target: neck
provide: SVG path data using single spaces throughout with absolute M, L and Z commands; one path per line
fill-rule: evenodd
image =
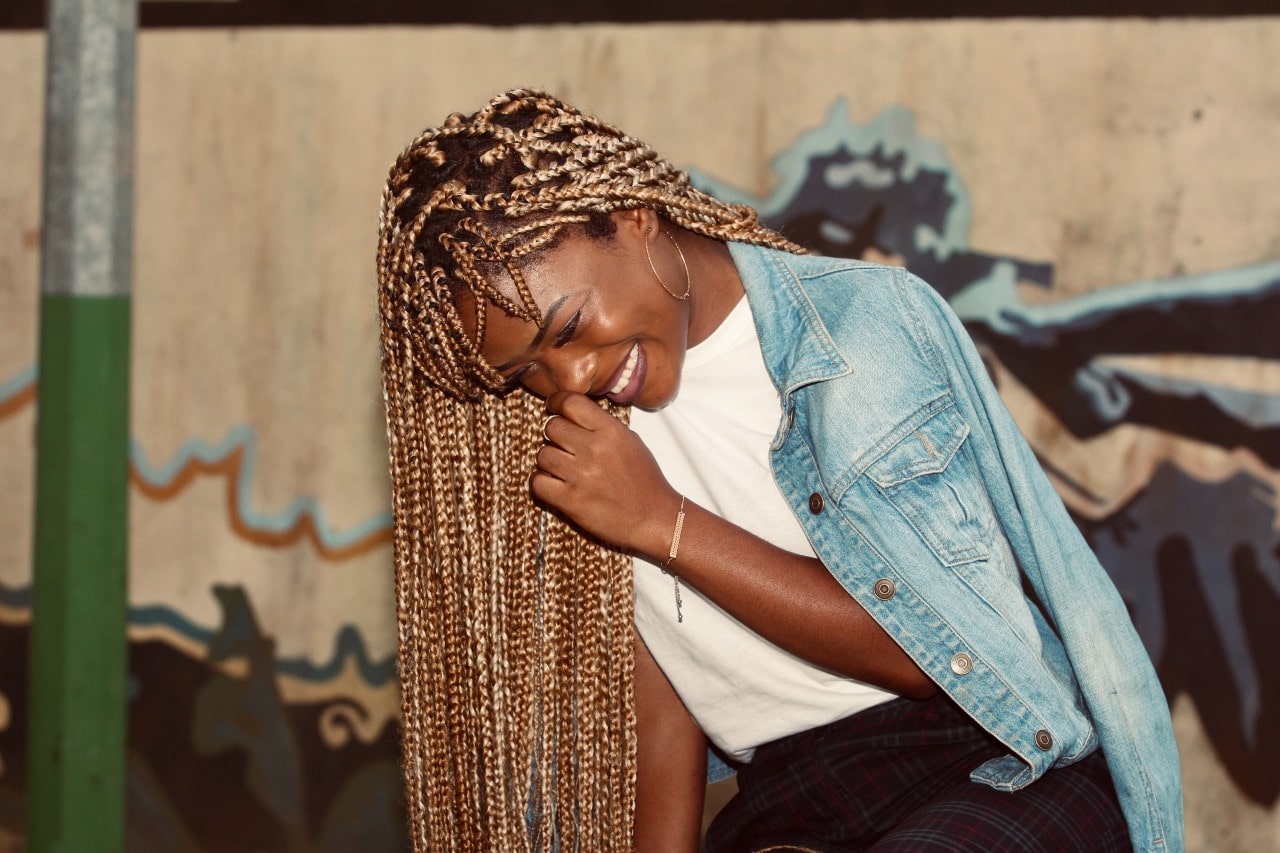
M 687 346 L 694 346 L 703 341 L 717 329 L 744 295 L 744 289 L 727 246 L 724 242 L 681 230 L 676 235 L 687 257 L 692 284 L 687 342 Z

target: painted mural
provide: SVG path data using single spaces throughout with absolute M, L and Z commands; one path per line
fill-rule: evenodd
M 1158 281 L 1117 282 L 1063 299 L 1055 289 L 1055 265 L 1040 259 L 993 255 L 969 244 L 970 206 L 964 178 L 949 163 L 944 141 L 920 136 L 911 110 L 892 106 L 869 123 L 854 123 L 840 100 L 772 160 L 776 189 L 762 198 L 741 191 L 696 167 L 695 182 L 721 197 L 757 205 L 769 224 L 816 251 L 906 265 L 946 296 L 974 336 L 1002 393 L 1065 500 L 1125 598 L 1172 701 L 1185 696 L 1195 704 L 1215 753 L 1240 795 L 1267 809 L 1280 797 L 1280 617 L 1280 261 Z M 129 847 L 133 850 L 249 851 L 397 850 L 406 848 L 398 782 L 393 658 L 371 650 L 365 630 L 352 622 L 330 624 L 328 661 L 280 652 L 278 638 L 260 628 L 252 584 L 218 583 L 204 591 L 219 615 L 216 625 L 163 601 L 130 609 Z M 244 424 L 215 439 L 193 436 L 173 453 L 158 454 L 136 439 L 129 450 L 135 499 L 161 505 L 197 488 L 220 491 L 218 525 L 251 548 L 299 550 L 315 571 L 356 560 L 380 570 L 365 582 L 390 585 L 389 513 L 379 511 L 353 523 L 334 523 L 319 500 L 303 494 L 279 509 L 261 510 L 255 484 L 261 463 L 257 425 Z M 21 837 L 24 782 L 25 696 L 29 586 L 4 584 L 0 575 L 0 830 Z M 31 418 L 39 382 L 35 365 L 0 379 L 0 422 Z

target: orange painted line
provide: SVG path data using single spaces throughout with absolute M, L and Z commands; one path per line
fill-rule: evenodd
M 36 399 L 36 383 L 33 382 L 7 399 L 0 402 L 0 420 L 13 416 L 26 407 L 33 404 Z
M 312 516 L 304 513 L 291 527 L 281 531 L 269 531 L 252 528 L 245 523 L 238 499 L 243 448 L 238 447 L 212 464 L 194 457 L 189 459 L 169 483 L 162 486 L 149 483 L 142 479 L 134 466 L 130 466 L 130 480 L 143 495 L 160 502 L 166 502 L 173 499 L 190 485 L 197 476 L 219 476 L 225 479 L 225 505 L 232 530 L 240 538 L 263 547 L 280 548 L 292 546 L 303 540 L 308 541 L 323 560 L 334 562 L 350 559 L 373 550 L 391 542 L 392 534 L 390 529 L 379 530 L 340 548 L 327 545 L 319 534 Z
M 162 485 L 152 484 L 142 478 L 136 466 L 130 464 L 130 481 L 141 494 L 158 502 L 167 502 L 175 499 L 193 483 L 198 476 L 219 476 L 225 479 L 225 504 L 232 531 L 241 539 L 263 547 L 278 548 L 291 547 L 301 541 L 308 541 L 322 559 L 332 562 L 347 560 L 369 552 L 390 543 L 393 534 L 389 528 L 375 531 L 343 547 L 333 547 L 324 542 L 311 515 L 303 514 L 291 527 L 281 531 L 269 531 L 254 529 L 245 522 L 238 498 L 243 447 L 237 447 L 226 456 L 212 463 L 191 457 L 171 481 Z M 13 416 L 34 403 L 37 398 L 37 383 L 33 382 L 0 403 L 0 421 Z

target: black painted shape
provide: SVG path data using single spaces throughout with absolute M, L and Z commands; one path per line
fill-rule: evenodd
M 1280 656 L 1280 601 L 1259 572 L 1255 550 L 1243 545 L 1233 553 L 1231 569 L 1239 583 L 1241 612 L 1254 664 L 1260 669 L 1261 715 L 1250 733 L 1241 724 L 1241 699 L 1232 681 L 1226 652 L 1214 628 L 1214 621 L 1206 605 L 1201 569 L 1196 566 L 1187 540 L 1174 536 L 1164 540 L 1157 558 L 1168 630 L 1165 659 L 1157 669 L 1170 702 L 1185 693 L 1195 704 L 1212 747 L 1243 794 L 1254 802 L 1271 808 L 1280 794 L 1280 670 L 1273 664 Z
M 271 794 L 255 789 L 250 781 L 263 757 L 255 754 L 245 732 L 251 729 L 266 737 L 281 737 L 277 700 L 275 714 L 233 701 L 235 693 L 261 687 L 263 664 L 271 677 L 274 644 L 261 634 L 242 588 L 222 587 L 215 590 L 223 609 L 223 626 L 209 643 L 207 661 L 197 661 L 161 641 L 130 644 L 131 676 L 137 686 L 129 718 L 129 748 L 135 760 L 145 768 L 145 783 L 131 786 L 131 794 L 146 796 L 146 809 L 130 798 L 131 836 L 140 833 L 143 838 L 170 837 L 182 833 L 195 837 L 203 850 L 291 850 L 293 830 L 272 807 Z M 248 679 L 226 675 L 212 664 L 242 660 L 249 664 Z
M 194 838 L 202 851 L 306 850 L 324 853 L 358 849 L 400 851 L 409 849 L 398 766 L 398 732 L 388 725 L 372 743 L 364 744 L 354 735 L 337 749 L 321 741 L 322 719 L 337 706 L 356 718 L 364 712 L 348 699 L 302 705 L 285 705 L 275 683 L 274 642 L 261 632 L 244 589 L 222 586 L 214 590 L 223 608 L 223 625 L 210 642 L 208 660 L 195 660 L 160 641 L 131 645 L 131 673 L 138 688 L 130 714 L 130 849 L 175 849 L 171 843 L 147 846 L 153 839 Z M 247 676 L 228 675 L 213 663 L 248 663 Z
M 1268 587 L 1264 572 L 1280 579 L 1280 536 L 1274 526 L 1276 493 L 1267 484 L 1243 472 L 1219 482 L 1203 482 L 1165 462 L 1154 471 L 1145 488 L 1103 520 L 1076 519 L 1091 547 L 1111 574 L 1151 652 L 1167 696 L 1188 695 L 1197 706 L 1203 728 L 1233 782 L 1257 802 L 1272 803 L 1280 786 L 1280 725 L 1280 667 L 1275 666 L 1280 623 L 1276 591 Z M 1242 712 L 1244 693 L 1256 695 L 1262 710 L 1254 730 L 1246 735 Z M 1224 624 L 1215 621 L 1205 596 L 1212 585 L 1217 598 L 1235 603 Z M 1234 676 L 1227 663 L 1228 648 L 1247 658 Z M 1250 755 L 1249 737 L 1258 738 Z
M 854 155 L 842 147 L 830 154 L 809 158 L 803 180 L 783 209 L 767 217 L 767 224 L 801 245 L 827 256 L 859 258 L 871 247 L 886 255 L 899 255 L 907 268 L 928 282 L 947 299 L 973 282 L 987 277 L 997 262 L 1013 263 L 1019 280 L 1048 286 L 1052 281 L 1052 265 L 958 249 L 944 258 L 917 244 L 917 232 L 921 225 L 943 235 L 949 213 L 961 201 L 952 194 L 946 173 L 920 167 L 909 181 L 903 178 L 905 154 L 886 155 L 880 146 L 866 155 Z M 832 175 L 847 174 L 849 179 L 833 181 Z
M 980 322 L 967 325 L 974 337 L 985 344 L 1018 379 L 1053 410 L 1075 437 L 1094 437 L 1121 423 L 1140 424 L 1226 448 L 1247 447 L 1272 467 L 1280 467 L 1280 426 L 1258 428 L 1241 421 L 1204 394 L 1181 395 L 1154 391 L 1120 375 L 1106 375 L 1089 367 L 1094 360 L 1109 355 L 1195 354 L 1280 359 L 1280 281 L 1265 291 L 1247 295 L 1235 294 L 1229 298 L 1191 297 L 1169 302 L 1126 306 L 1069 325 L 1028 327 L 1007 335 Z
M 14 625 L 0 623 L 0 692 L 9 704 L 8 725 L 0 729 L 0 760 L 3 764 L 3 770 L 0 774 L 0 826 L 10 833 L 25 837 L 27 820 L 26 792 L 27 788 L 27 744 L 29 724 L 29 695 L 30 633 L 28 624 Z
M 196 750 L 208 755 L 241 754 L 245 759 L 247 788 L 285 829 L 289 850 L 298 850 L 309 833 L 303 814 L 300 757 L 275 677 L 275 641 L 261 633 L 242 586 L 218 586 L 213 589 L 223 608 L 225 624 L 209 644 L 209 661 L 244 660 L 250 671 L 244 679 L 219 673 L 198 689 L 195 699 L 192 735 Z

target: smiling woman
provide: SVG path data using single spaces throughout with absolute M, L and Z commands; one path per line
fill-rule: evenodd
M 384 194 L 378 257 L 384 376 L 393 484 L 405 756 L 412 834 L 418 849 L 630 849 L 635 773 L 631 559 L 620 549 L 589 540 L 531 501 L 527 482 L 543 445 L 544 403 L 527 393 L 502 394 L 514 381 L 546 396 L 567 388 L 625 403 L 642 396 L 658 405 L 673 393 L 682 348 L 680 313 L 691 318 L 694 309 L 636 278 L 635 253 L 647 249 L 667 281 L 680 281 L 680 261 L 649 245 L 659 228 L 680 232 L 692 268 L 730 239 L 789 249 L 798 248 L 760 225 L 755 210 L 712 200 L 641 142 L 541 92 L 515 89 L 470 116 L 455 114 L 414 140 L 394 163 Z M 651 330 L 614 301 L 630 286 L 674 303 L 651 311 L 665 317 L 662 330 Z
M 1177 758 L 1161 689 L 1117 593 L 1074 527 L 998 397 L 964 329 L 937 294 L 902 269 L 803 255 L 748 208 L 716 202 L 639 141 L 539 91 L 515 90 L 420 135 L 393 165 L 384 195 L 378 259 L 384 378 L 393 487 L 405 768 L 416 849 L 489 850 L 696 851 L 709 743 L 738 767 L 740 792 L 709 828 L 707 850 L 1180 850 L 1181 824 Z

